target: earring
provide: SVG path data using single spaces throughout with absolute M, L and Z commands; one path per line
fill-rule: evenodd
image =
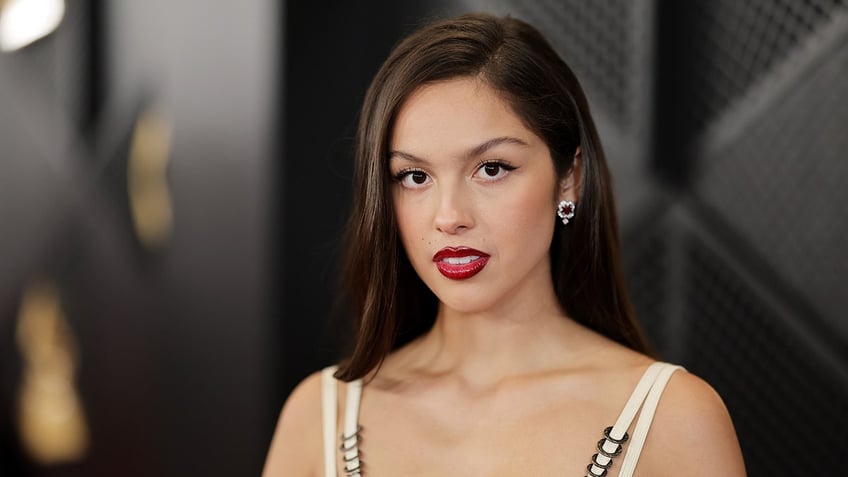
M 558 204 L 557 211 L 557 215 L 562 219 L 562 223 L 566 226 L 569 222 L 569 219 L 573 218 L 575 214 L 575 203 L 571 201 L 563 200 Z

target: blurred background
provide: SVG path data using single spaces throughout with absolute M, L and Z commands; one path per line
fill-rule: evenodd
M 352 142 L 358 110 L 371 77 L 397 40 L 426 20 L 477 10 L 520 17 L 541 29 L 579 76 L 586 90 L 615 176 L 628 281 L 641 320 L 660 353 L 706 378 L 722 394 L 734 418 L 751 476 L 791 476 L 837 467 L 848 443 L 848 286 L 848 187 L 848 10 L 843 0 L 661 1 L 657 0 L 341 1 L 0 0 L 0 476 L 98 476 L 259 475 L 279 410 L 289 392 L 305 375 L 338 359 L 346 326 L 334 305 L 340 232 L 349 208 Z

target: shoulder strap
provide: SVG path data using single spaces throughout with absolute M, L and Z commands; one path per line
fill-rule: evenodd
M 342 442 L 343 460 L 345 464 L 344 469 L 347 475 L 351 477 L 359 477 L 361 474 L 361 464 L 358 445 L 360 439 L 359 435 L 361 428 L 358 423 L 359 419 L 359 411 L 362 386 L 362 379 L 348 382 L 345 410 L 344 429 L 341 438 Z
M 624 407 L 610 433 L 611 437 L 616 440 L 621 440 L 633 421 L 636 415 L 654 384 L 662 369 L 667 364 L 659 362 L 650 365 L 643 375 Z
M 322 411 L 324 454 L 324 477 L 337 477 L 336 451 L 336 429 L 338 413 L 338 388 L 337 381 L 334 376 L 337 366 L 331 366 L 322 370 Z M 360 428 L 358 424 L 359 408 L 362 386 L 362 379 L 348 382 L 343 431 L 341 439 L 345 470 L 348 476 L 359 476 L 361 465 L 358 448 Z
M 657 361 L 648 367 L 624 407 L 614 425 L 604 430 L 604 436 L 598 443 L 598 453 L 593 456 L 592 461 L 587 468 L 589 475 L 605 475 L 606 471 L 612 464 L 612 458 L 619 455 L 625 442 L 630 439 L 626 432 L 630 427 L 637 413 L 642 409 L 636 431 L 638 434 L 633 436 L 633 440 L 630 444 L 619 477 L 631 477 L 640 453 L 657 404 L 660 396 L 671 374 L 680 367 Z
M 642 410 L 633 433 L 633 438 L 626 452 L 619 475 L 619 477 L 631 477 L 635 470 L 639 458 L 648 432 L 661 396 L 672 374 L 683 367 L 673 365 L 663 362 L 660 371 L 642 407 Z
M 337 368 L 335 365 L 322 369 L 322 415 L 323 431 L 324 453 L 324 473 L 325 477 L 336 477 L 336 459 L 335 438 L 337 418 L 337 386 L 334 374 Z

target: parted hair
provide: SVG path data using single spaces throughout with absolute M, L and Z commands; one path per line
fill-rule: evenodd
M 637 324 L 624 281 L 610 174 L 584 92 L 572 71 L 537 30 L 519 19 L 476 13 L 443 20 L 422 27 L 397 44 L 370 84 L 362 107 L 356 138 L 352 211 L 345 232 L 341 291 L 353 319 L 354 339 L 349 356 L 341 364 L 335 376 L 346 381 L 361 378 L 378 368 L 388 353 L 426 332 L 434 323 L 439 301 L 413 270 L 400 241 L 392 201 L 389 165 L 390 141 L 394 120 L 405 100 L 421 85 L 462 77 L 476 77 L 499 93 L 525 125 L 547 144 L 559 178 L 570 172 L 578 145 L 581 149 L 582 173 L 580 194 L 574 217 L 567 227 L 556 227 L 550 248 L 552 280 L 560 305 L 571 318 L 628 347 L 647 354 L 652 354 Z

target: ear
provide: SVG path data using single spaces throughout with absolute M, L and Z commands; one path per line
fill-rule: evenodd
M 582 180 L 582 150 L 579 145 L 576 149 L 571 168 L 567 172 L 560 180 L 558 191 L 558 201 L 568 200 L 576 203 L 580 195 Z

